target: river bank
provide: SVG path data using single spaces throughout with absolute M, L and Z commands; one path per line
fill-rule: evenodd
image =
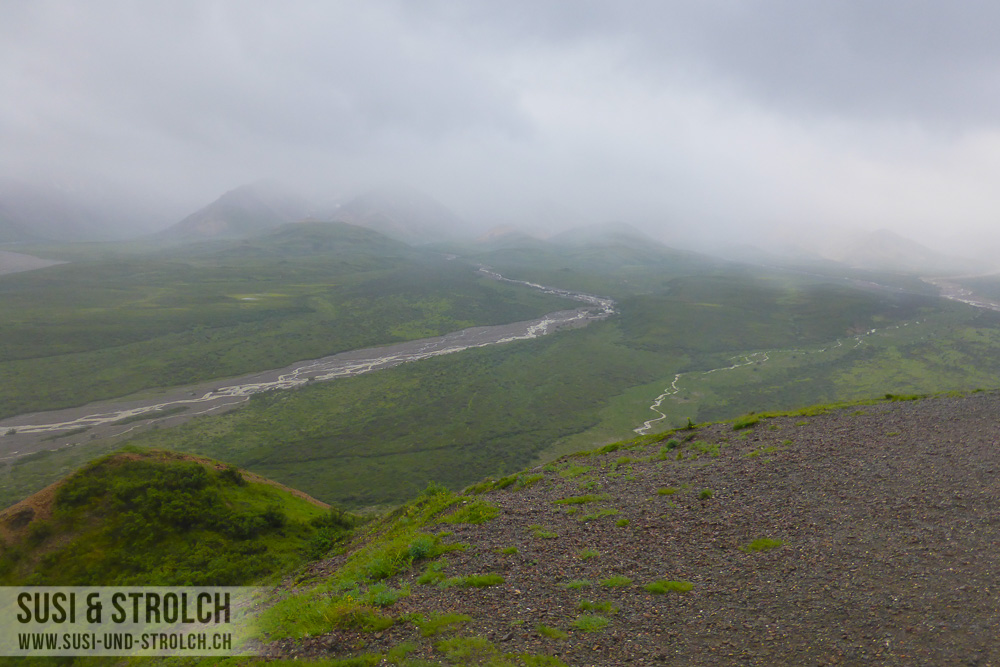
M 509 279 L 482 266 L 480 272 L 492 279 L 525 286 L 586 303 L 578 309 L 552 312 L 536 319 L 500 325 L 473 327 L 440 336 L 345 352 L 317 359 L 299 361 L 284 367 L 232 378 L 224 378 L 192 385 L 144 392 L 138 395 L 53 411 L 31 413 L 0 420 L 0 461 L 7 462 L 38 451 L 83 445 L 92 440 L 120 437 L 154 425 L 161 427 L 176 426 L 197 416 L 236 409 L 256 393 L 292 389 L 309 383 L 345 378 L 467 349 L 531 339 L 564 329 L 585 326 L 593 321 L 604 319 L 614 313 L 614 302 L 607 298 Z

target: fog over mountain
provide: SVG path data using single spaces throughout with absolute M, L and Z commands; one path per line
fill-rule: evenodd
M 272 182 L 261 182 L 242 186 L 227 192 L 211 203 L 187 216 L 164 232 L 166 237 L 200 239 L 226 237 L 245 237 L 273 228 L 284 223 L 298 221 L 306 217 L 313 207 L 309 202 L 292 194 L 279 184 Z
M 43 1 L 0 3 L 0 178 L 46 192 L 79 193 L 90 202 L 58 229 L 130 229 L 138 234 L 163 229 L 241 185 L 272 178 L 299 188 L 310 201 L 325 202 L 393 181 L 426 193 L 452 210 L 459 230 L 480 234 L 497 225 L 521 225 L 553 234 L 577 226 L 620 220 L 667 244 L 741 242 L 770 246 L 789 238 L 840 229 L 888 230 L 937 249 L 989 257 L 1000 255 L 996 219 L 1000 204 L 1000 45 L 993 35 L 1000 7 L 988 2 L 803 3 L 786 0 L 606 3 L 593 0 L 489 3 L 383 0 L 362 3 L 194 1 L 146 3 Z M 67 209 L 55 194 L 29 204 L 0 189 L 0 242 L 24 239 L 27 218 L 41 231 Z

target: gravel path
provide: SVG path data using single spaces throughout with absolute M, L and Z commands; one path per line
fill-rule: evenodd
M 499 517 L 479 525 L 457 525 L 448 540 L 470 544 L 468 551 L 449 553 L 445 574 L 500 573 L 503 584 L 481 589 L 440 588 L 416 583 L 417 571 L 394 579 L 392 585 L 410 584 L 413 594 L 386 610 L 393 615 L 451 611 L 473 616 L 460 635 L 486 637 L 502 652 L 550 654 L 571 665 L 1000 665 L 1000 446 L 1000 393 L 983 391 L 963 398 L 949 397 L 861 406 L 815 416 L 773 418 L 736 432 L 731 425 L 715 425 L 673 435 L 690 440 L 668 450 L 665 442 L 588 457 L 568 457 L 545 469 L 543 479 L 526 489 L 493 491 L 480 497 L 500 507 Z M 363 640 L 367 651 L 383 651 L 405 640 L 420 646 L 410 657 L 439 660 L 431 639 L 421 638 L 411 623 L 401 622 L 376 636 L 340 633 L 272 647 L 276 653 L 292 656 L 347 655 Z M 610 621 L 604 629 L 588 633 L 574 627 L 582 601 L 613 603 L 617 612 L 595 612 Z M 650 594 L 643 586 L 662 579 L 692 582 L 689 593 Z M 555 500 L 585 494 L 604 498 L 580 505 L 555 504 Z M 746 548 L 761 537 L 782 541 L 780 546 L 755 552 Z M 539 623 L 568 633 L 567 639 L 552 639 L 537 632 Z M 614 576 L 628 577 L 632 583 L 614 588 L 599 583 Z M 535 524 L 556 535 L 547 539 L 533 535 Z M 567 588 L 572 580 L 587 580 L 588 587 Z M 316 572 L 329 571 L 336 562 L 316 566 Z M 603 510 L 618 512 L 582 521 Z M 517 553 L 498 552 L 516 546 Z

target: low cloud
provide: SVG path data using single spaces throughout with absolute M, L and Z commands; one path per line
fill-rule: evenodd
M 820 225 L 891 229 L 930 242 L 992 233 L 1000 164 L 1000 50 L 991 32 L 1000 10 L 990 3 L 746 2 L 377 2 L 355 3 L 221 1 L 154 3 L 39 1 L 0 5 L 0 177 L 95 184 L 150 194 L 180 211 L 202 205 L 225 190 L 259 178 L 273 178 L 314 191 L 339 192 L 386 180 L 425 189 L 479 225 L 519 222 L 539 200 L 578 213 L 581 222 L 625 219 L 669 241 L 696 228 L 707 237 L 760 239 Z

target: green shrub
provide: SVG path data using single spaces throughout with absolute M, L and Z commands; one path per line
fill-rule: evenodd
M 239 486 L 245 486 L 247 483 L 238 468 L 231 465 L 226 467 L 218 473 L 220 478 L 224 481 Z
M 421 496 L 430 497 L 441 495 L 450 494 L 450 491 L 443 485 L 433 481 L 428 483 L 427 487 L 421 492 Z
M 434 537 L 426 534 L 420 534 L 410 544 L 407 550 L 408 557 L 411 561 L 415 561 L 430 557 L 435 551 L 438 540 Z
M 50 521 L 37 520 L 30 524 L 27 537 L 27 543 L 33 547 L 37 546 L 43 542 L 55 532 L 55 528 Z

